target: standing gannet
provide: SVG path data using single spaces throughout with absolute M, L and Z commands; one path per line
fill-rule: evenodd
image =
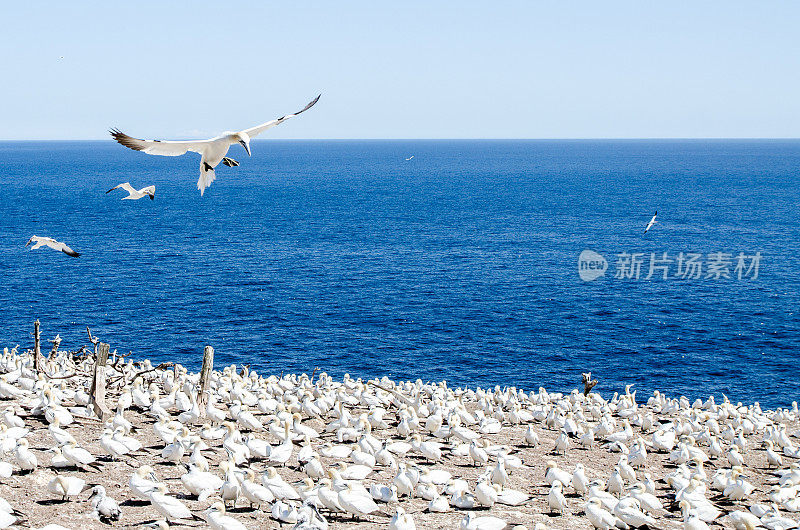
M 28 241 L 25 246 L 27 247 L 32 242 L 35 244 L 30 249 L 33 250 L 46 246 L 55 250 L 60 251 L 72 257 L 79 257 L 80 253 L 76 252 L 64 243 L 63 242 L 59 242 L 52 238 L 33 235 Z
M 131 137 L 116 129 L 110 129 L 110 134 L 117 142 L 131 149 L 153 155 L 170 156 L 180 156 L 189 151 L 201 154 L 200 171 L 200 177 L 197 184 L 202 196 L 205 190 L 215 179 L 215 168 L 220 162 L 229 167 L 235 167 L 240 164 L 236 161 L 225 156 L 232 144 L 240 143 L 250 157 L 250 140 L 265 130 L 280 124 L 289 119 L 309 109 L 320 99 L 319 95 L 299 111 L 279 118 L 238 132 L 227 131 L 216 137 L 204 140 L 177 141 L 143 140 Z
M 245 469 L 245 476 L 240 479 L 241 494 L 250 502 L 251 506 L 255 505 L 260 508 L 261 504 L 267 504 L 273 502 L 275 498 L 271 491 L 264 486 L 255 482 L 255 474 L 252 469 Z
M 370 514 L 380 509 L 374 501 L 369 493 L 365 494 L 362 492 L 354 489 L 352 483 L 348 483 L 345 489 L 338 492 L 338 497 L 339 505 L 347 512 L 356 517 Z
M 155 189 L 155 185 L 148 186 L 138 190 L 134 189 L 128 181 L 117 185 L 106 192 L 107 195 L 110 192 L 120 188 L 128 192 L 128 195 L 121 200 L 137 200 L 147 196 L 152 200 L 154 200 Z
M 657 223 L 656 219 L 657 215 L 657 211 L 656 211 L 651 219 L 648 223 L 644 231 L 644 233 L 646 233 L 651 229 L 653 225 Z
M 548 505 L 552 513 L 557 513 L 562 514 L 568 510 L 567 502 L 562 491 L 562 483 L 556 479 L 552 485 L 548 494 Z
M 29 441 L 25 438 L 20 438 L 17 442 L 14 452 L 15 462 L 18 467 L 23 471 L 27 471 L 31 472 L 36 470 L 38 463 L 37 459 L 34 453 L 31 452 L 29 448 Z
M 67 442 L 61 446 L 62 455 L 76 467 L 84 469 L 89 466 L 97 467 L 95 456 L 88 451 L 78 446 L 74 440 Z

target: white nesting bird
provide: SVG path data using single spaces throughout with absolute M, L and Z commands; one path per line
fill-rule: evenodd
M 238 162 L 226 156 L 231 145 L 241 144 L 250 156 L 250 140 L 265 130 L 280 124 L 289 119 L 309 109 L 320 99 L 319 95 L 299 111 L 279 118 L 238 132 L 227 131 L 213 138 L 202 140 L 174 141 L 142 140 L 128 136 L 117 129 L 113 129 L 109 131 L 112 137 L 122 145 L 131 149 L 153 155 L 170 156 L 180 156 L 190 151 L 201 154 L 200 167 L 200 175 L 197 186 L 202 195 L 204 191 L 215 179 L 215 169 L 219 163 L 232 167 L 239 166 Z
M 287 482 L 279 475 L 274 467 L 269 467 L 262 475 L 262 484 L 271 491 L 271 492 L 277 499 L 296 500 L 300 499 L 299 493 Z
M 107 495 L 106 489 L 101 485 L 95 485 L 92 489 L 90 500 L 94 513 L 97 514 L 98 518 L 105 522 L 115 521 L 120 519 L 121 514 L 121 510 L 117 501 Z
M 147 464 L 138 468 L 131 476 L 129 482 L 129 487 L 131 491 L 137 499 L 149 500 L 149 493 L 159 485 L 159 483 L 156 479 L 153 468 Z
M 552 513 L 557 513 L 561 514 L 568 509 L 567 502 L 562 490 L 562 483 L 556 479 L 553 483 L 548 494 L 548 505 Z
M 75 496 L 84 491 L 85 481 L 81 478 L 63 475 L 57 475 L 48 482 L 48 490 L 53 493 L 61 496 L 62 500 L 65 500 L 69 497 Z
M 404 508 L 397 506 L 395 513 L 390 520 L 388 530 L 417 530 L 412 516 L 405 512 Z
M 638 527 L 646 525 L 652 527 L 656 527 L 656 521 L 651 517 L 641 511 L 639 501 L 631 497 L 625 497 L 619 501 L 613 511 L 613 514 L 629 526 Z
M 596 528 L 600 530 L 608 530 L 615 529 L 619 520 L 611 513 L 604 508 L 600 499 L 594 497 L 589 499 L 584 508 L 585 513 L 591 524 Z
M 147 196 L 152 200 L 154 200 L 155 190 L 155 186 L 153 185 L 142 188 L 138 190 L 132 187 L 128 181 L 117 185 L 106 192 L 106 194 L 117 189 L 122 189 L 128 192 L 128 195 L 121 200 L 137 200 Z
M 85 449 L 78 446 L 76 442 L 74 441 L 69 441 L 61 446 L 62 455 L 75 466 L 81 468 L 92 466 L 96 467 L 96 459 L 94 455 Z
M 371 484 L 369 491 L 373 498 L 377 501 L 386 503 L 393 502 L 398 502 L 397 487 L 393 484 L 389 486 L 375 483 L 377 484 Z
M 581 495 L 587 492 L 589 487 L 589 481 L 585 473 L 585 469 L 582 463 L 577 463 L 571 479 L 571 483 L 576 493 L 581 494 Z
M 219 477 L 212 473 L 190 464 L 186 473 L 182 474 L 180 479 L 185 488 L 193 495 L 197 496 L 201 502 L 219 490 L 222 486 L 224 481 Z
M 502 530 L 506 528 L 507 524 L 505 520 L 492 516 L 486 516 L 476 517 L 469 511 L 459 524 L 459 530 Z
M 298 518 L 298 510 L 292 505 L 279 500 L 275 500 L 277 501 L 272 505 L 271 514 L 273 518 L 283 523 L 293 524 L 297 522 Z
M 169 495 L 166 485 L 159 483 L 156 487 L 148 492 L 148 498 L 155 509 L 165 517 L 167 521 L 173 521 L 183 519 L 190 519 L 193 517 L 189 509 L 178 499 Z
M 261 484 L 255 483 L 255 473 L 250 469 L 245 470 L 245 476 L 240 481 L 241 495 L 245 497 L 251 504 L 259 507 L 263 504 L 271 503 L 275 498 L 275 497 L 269 489 Z
M 213 530 L 246 530 L 246 526 L 236 519 L 226 514 L 226 509 L 223 502 L 216 502 L 204 511 L 206 521 Z
M 28 241 L 25 246 L 30 245 L 33 241 L 34 245 L 31 248 L 31 250 L 38 249 L 45 246 L 64 253 L 72 257 L 79 257 L 81 254 L 75 251 L 67 245 L 52 238 L 33 235 Z

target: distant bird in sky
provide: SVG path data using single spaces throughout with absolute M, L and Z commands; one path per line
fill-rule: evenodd
M 52 238 L 33 235 L 28 241 L 25 246 L 30 245 L 32 241 L 34 244 L 31 248 L 31 250 L 37 249 L 46 246 L 55 250 L 60 251 L 72 257 L 80 257 L 79 253 L 73 250 L 63 242 L 59 242 Z
M 407 161 L 408 161 L 414 158 L 414 155 L 411 156 L 407 158 L 404 159 Z
M 121 200 L 137 200 L 148 195 L 151 200 L 154 200 L 155 186 L 153 185 L 145 187 L 139 190 L 134 189 L 128 181 L 117 185 L 106 192 L 106 194 L 119 188 L 120 188 L 128 192 L 128 195 Z
M 644 233 L 646 233 L 651 229 L 653 225 L 657 223 L 656 219 L 657 215 L 657 211 L 656 211 L 653 216 L 652 218 L 647 225 L 644 231 Z
M 200 175 L 197 185 L 202 197 L 205 189 L 215 180 L 215 168 L 220 162 L 229 167 L 235 167 L 240 164 L 236 161 L 225 156 L 232 144 L 240 143 L 250 157 L 250 140 L 265 130 L 280 124 L 289 119 L 309 109 L 320 99 L 319 95 L 299 111 L 279 118 L 238 132 L 227 131 L 216 137 L 204 140 L 175 141 L 143 140 L 128 136 L 117 129 L 113 129 L 109 131 L 112 137 L 122 145 L 137 151 L 142 151 L 148 154 L 166 156 L 179 156 L 191 151 L 202 155 L 200 165 Z

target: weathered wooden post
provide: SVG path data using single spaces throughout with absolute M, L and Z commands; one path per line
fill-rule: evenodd
M 104 421 L 111 413 L 110 408 L 105 404 L 106 381 L 106 365 L 110 348 L 109 344 L 99 342 L 97 349 L 97 354 L 95 359 L 92 383 L 90 389 L 90 394 L 92 401 L 94 411 L 98 418 Z
M 34 350 L 34 368 L 37 373 L 41 371 L 40 360 L 40 323 L 38 319 L 34 323 L 34 337 L 35 341 Z
M 198 403 L 199 403 L 201 411 L 201 416 L 205 416 L 205 413 L 207 401 L 207 391 L 209 390 L 210 376 L 213 369 L 213 362 L 214 350 L 212 346 L 205 346 L 203 356 L 202 366 L 200 375 Z
M 591 379 L 591 372 L 587 373 L 582 373 L 582 378 L 584 385 L 584 395 L 587 396 L 598 382 L 596 379 L 594 380 Z

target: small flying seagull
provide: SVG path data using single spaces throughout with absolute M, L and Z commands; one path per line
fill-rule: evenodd
M 657 211 L 656 211 L 653 216 L 652 218 L 647 225 L 644 231 L 644 233 L 646 233 L 651 229 L 653 225 L 657 223 L 656 219 L 657 215 Z
M 62 242 L 59 242 L 52 238 L 33 235 L 28 241 L 25 246 L 30 245 L 32 241 L 34 244 L 31 248 L 31 250 L 37 249 L 46 246 L 55 250 L 60 251 L 72 257 L 78 257 L 81 255 Z
M 200 169 L 200 175 L 197 185 L 202 197 L 205 189 L 215 180 L 215 168 L 220 162 L 229 167 L 239 166 L 239 162 L 226 156 L 230 146 L 237 143 L 241 144 L 250 157 L 250 140 L 265 130 L 280 124 L 289 119 L 300 114 L 313 106 L 320 99 L 319 95 L 299 111 L 279 118 L 238 132 L 227 131 L 216 137 L 204 140 L 175 141 L 143 140 L 128 136 L 117 129 L 113 129 L 109 131 L 112 137 L 121 144 L 131 149 L 153 155 L 170 156 L 180 156 L 189 151 L 201 154 Z
M 404 159 L 407 161 L 408 161 L 414 158 L 414 155 L 411 156 L 407 158 Z
M 128 192 L 128 195 L 121 200 L 137 200 L 147 196 L 152 200 L 154 200 L 155 186 L 153 185 L 137 190 L 133 188 L 129 182 L 125 182 L 117 185 L 106 192 L 106 194 L 119 188 L 120 188 Z

